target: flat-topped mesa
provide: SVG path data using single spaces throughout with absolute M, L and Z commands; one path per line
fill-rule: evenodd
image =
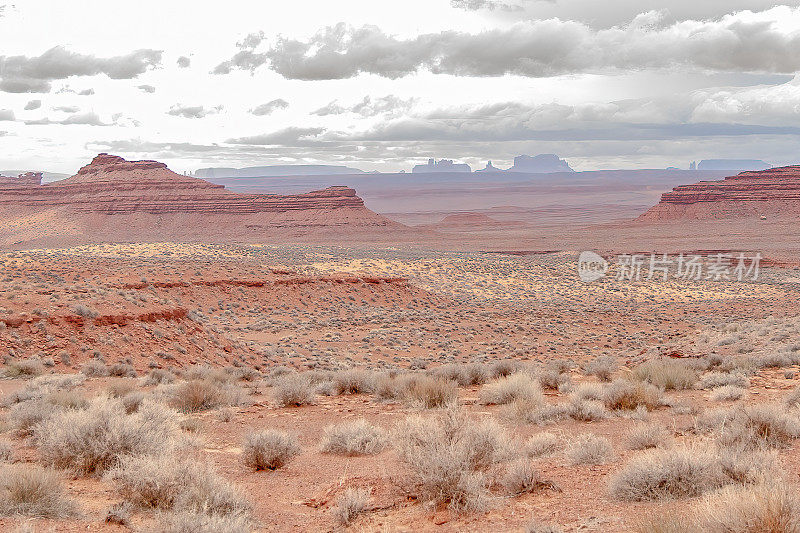
M 302 210 L 365 209 L 363 201 L 352 188 L 338 186 L 302 194 L 286 195 L 264 194 L 240 194 L 225 190 L 224 186 L 173 172 L 164 164 L 156 161 L 128 161 L 118 156 L 100 153 L 90 164 L 83 167 L 72 177 L 45 185 L 17 180 L 4 187 L 0 186 L 0 207 L 9 206 L 38 209 L 58 207 L 85 213 L 120 214 L 145 213 L 152 214 L 187 213 L 245 214 Z
M 27 173 L 21 174 L 17 177 L 0 176 L 0 189 L 6 188 L 29 187 L 41 186 L 42 172 L 25 172 Z
M 660 202 L 637 219 L 643 221 L 742 218 L 768 216 L 787 216 L 800 218 L 800 166 L 787 166 L 758 171 L 748 171 L 717 181 L 702 181 L 695 184 L 678 186 L 669 192 L 663 193 Z

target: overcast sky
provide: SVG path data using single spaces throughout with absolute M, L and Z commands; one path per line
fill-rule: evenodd
M 363 0 L 228 1 L 221 3 L 170 0 L 129 2 L 26 0 L 0 2 L 0 169 L 39 169 L 72 174 L 98 152 L 166 161 L 177 172 L 209 166 L 248 166 L 262 164 L 344 164 L 368 170 L 397 171 L 432 157 L 457 159 L 480 169 L 488 159 L 505 168 L 517 154 L 557 153 L 577 169 L 682 167 L 704 158 L 758 158 L 774 164 L 800 163 L 800 8 L 797 3 L 746 0 Z

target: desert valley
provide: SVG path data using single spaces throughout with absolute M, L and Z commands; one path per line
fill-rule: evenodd
M 29 1 L 0 4 L 0 170 L 0 196 L 0 532 L 252 533 L 257 532 L 800 533 L 800 55 L 800 6 L 781 1 L 407 0 L 402 5 L 368 0 L 198 3 L 185 0 L 106 3 Z

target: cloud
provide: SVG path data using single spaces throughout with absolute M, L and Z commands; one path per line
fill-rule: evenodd
M 473 11 L 480 10 L 493 10 L 516 11 L 522 11 L 523 9 L 522 5 L 492 0 L 451 0 L 450 5 L 455 8 Z
M 177 66 L 180 68 L 188 68 L 191 64 L 191 60 L 189 57 L 185 56 L 180 56 L 177 60 Z
M 76 114 L 68 117 L 62 120 L 57 121 L 53 121 L 48 118 L 24 121 L 24 124 L 29 125 L 79 125 L 102 126 L 107 126 L 112 125 L 103 122 L 97 114 L 93 112 L 86 112 L 88 113 Z
M 286 100 L 280 99 L 276 99 L 261 105 L 249 110 L 250 113 L 257 116 L 261 116 L 268 115 L 279 109 L 284 109 L 288 108 L 289 104 Z
M 201 105 L 199 106 L 186 106 L 179 104 L 174 104 L 167 113 L 170 115 L 192 119 L 203 118 L 211 114 L 215 114 L 222 110 L 224 106 L 216 106 L 208 109 Z
M 41 100 L 35 99 L 37 100 L 31 100 L 24 106 L 24 110 L 34 110 L 40 108 L 42 104 Z
M 459 76 L 492 76 L 515 75 L 530 77 L 544 77 L 590 72 L 611 72 L 647 69 L 696 69 L 705 71 L 791 73 L 800 70 L 800 33 L 793 31 L 796 26 L 785 21 L 800 22 L 800 9 L 783 6 L 757 13 L 743 12 L 726 15 L 717 19 L 680 21 L 665 26 L 659 22 L 664 13 L 654 12 L 639 16 L 627 25 L 596 30 L 583 23 L 556 19 L 522 21 L 500 29 L 491 29 L 476 33 L 457 31 L 424 34 L 405 39 L 386 34 L 375 26 L 352 27 L 342 23 L 324 29 L 306 41 L 281 37 L 266 51 L 243 50 L 218 67 L 227 72 L 234 68 L 252 71 L 267 62 L 272 70 L 289 79 L 318 80 L 350 78 L 365 73 L 391 78 L 399 78 L 421 70 Z
M 309 127 L 305 128 L 299 127 L 289 127 L 267 134 L 230 139 L 225 142 L 232 144 L 257 145 L 271 145 L 294 146 L 298 144 L 302 144 L 323 133 L 326 129 L 317 127 Z
M 365 96 L 360 102 L 349 107 L 344 107 L 333 101 L 314 111 L 311 114 L 322 116 L 343 114 L 348 112 L 362 115 L 364 117 L 369 117 L 386 114 L 392 114 L 408 111 L 418 99 L 415 98 L 403 99 L 393 95 L 389 95 L 373 99 L 369 96 Z
M 50 92 L 50 81 L 65 79 L 74 76 L 88 76 L 104 74 L 113 79 L 131 79 L 160 64 L 162 51 L 147 49 L 137 50 L 126 55 L 104 58 L 71 52 L 62 46 L 57 46 L 48 50 L 39 56 L 0 56 L 0 90 L 7 92 Z
M 54 107 L 53 110 L 68 113 L 73 113 L 71 114 L 77 113 L 80 109 L 79 107 L 75 106 L 61 106 L 57 107 Z
M 15 115 L 13 111 L 14 110 L 0 109 L 0 121 L 14 121 L 15 119 Z
M 146 93 L 154 93 L 156 89 L 153 85 L 140 85 L 136 87 Z

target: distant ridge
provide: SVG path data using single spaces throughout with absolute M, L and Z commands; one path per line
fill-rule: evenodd
M 292 176 L 315 175 L 360 174 L 365 172 L 359 169 L 345 166 L 335 165 L 268 165 L 240 168 L 214 167 L 198 169 L 193 175 L 200 178 L 255 177 Z

